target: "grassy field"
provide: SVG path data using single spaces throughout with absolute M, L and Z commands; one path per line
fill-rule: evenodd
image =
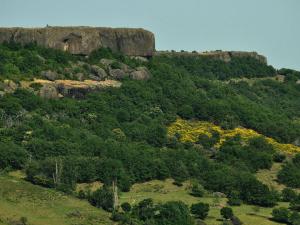
M 113 224 L 109 219 L 109 214 L 101 210 L 91 206 L 87 201 L 80 200 L 53 190 L 40 187 L 32 184 L 23 180 L 21 173 L 14 173 L 9 175 L 0 175 L 0 225 L 5 225 L 16 224 L 16 221 L 19 221 L 21 217 L 26 217 L 29 225 L 108 225 Z
M 140 184 L 135 184 L 130 192 L 124 193 L 120 196 L 120 202 L 128 202 L 134 204 L 146 198 L 153 198 L 155 202 L 164 202 L 169 201 L 180 200 L 184 202 L 189 205 L 199 202 L 204 202 L 210 204 L 210 210 L 209 215 L 205 222 L 209 225 L 218 225 L 222 224 L 222 218 L 220 215 L 220 209 L 226 205 L 227 198 L 220 198 L 212 196 L 212 194 L 208 194 L 204 197 L 199 198 L 191 196 L 189 193 L 189 183 L 184 183 L 183 187 L 178 187 L 172 184 L 172 180 L 168 180 L 164 181 L 151 181 L 146 183 Z M 234 212 L 236 216 L 238 216 L 245 225 L 275 225 L 279 224 L 268 219 L 271 217 L 272 208 L 266 208 L 247 205 L 243 205 L 238 207 L 233 207 Z M 280 206 L 287 206 L 287 203 L 280 203 Z
M 0 225 L 10 225 L 14 221 L 19 221 L 21 217 L 27 217 L 29 225 L 90 225 L 94 224 L 103 225 L 110 225 L 114 224 L 109 220 L 109 214 L 101 210 L 90 206 L 89 203 L 50 189 L 43 188 L 24 181 L 22 173 L 18 172 L 14 172 L 7 175 L 0 175 Z M 223 222 L 220 213 L 220 209 L 226 205 L 227 198 L 217 197 L 208 192 L 204 197 L 199 198 L 189 195 L 190 183 L 186 182 L 180 187 L 174 185 L 172 180 L 158 181 L 156 180 L 140 184 L 135 184 L 129 193 L 121 193 L 120 202 L 127 202 L 135 204 L 146 198 L 153 198 L 155 202 L 178 201 L 182 201 L 189 205 L 199 202 L 210 203 L 210 210 L 209 215 L 205 222 L 209 225 L 219 225 Z M 266 208 L 247 205 L 243 205 L 238 207 L 233 207 L 235 215 L 239 217 L 245 225 L 274 225 L 279 224 L 270 220 L 272 208 Z M 275 165 L 274 169 L 269 171 L 260 171 L 261 179 L 269 177 L 267 173 L 271 173 L 275 171 L 279 165 Z M 95 187 L 91 184 L 87 186 L 80 185 L 81 189 Z M 280 203 L 280 206 L 287 206 L 287 203 Z M 102 186 L 97 183 L 97 186 Z

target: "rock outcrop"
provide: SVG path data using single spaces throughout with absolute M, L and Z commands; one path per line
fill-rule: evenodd
M 21 88 L 28 89 L 32 91 L 42 97 L 49 99 L 53 99 L 65 97 L 78 98 L 82 98 L 88 93 L 95 91 L 103 90 L 107 88 L 117 88 L 121 87 L 121 82 L 114 80 L 105 80 L 101 81 L 89 80 L 80 81 L 72 80 L 55 80 L 53 81 L 41 79 L 35 79 L 32 81 L 21 81 L 17 84 L 10 80 L 5 80 L 2 82 L 0 82 L 0 95 L 4 95 L 6 93 L 13 93 L 17 88 Z
M 221 60 L 225 62 L 230 62 L 233 57 L 249 57 L 254 58 L 258 60 L 262 63 L 267 64 L 267 59 L 265 56 L 261 55 L 256 52 L 233 51 L 217 51 L 197 52 L 190 52 L 182 51 L 184 52 L 166 51 L 159 51 L 155 52 L 155 55 L 159 55 L 178 56 L 203 56 Z
M 140 56 L 147 57 L 152 56 L 155 49 L 155 41 L 154 34 L 143 29 L 123 28 L 74 27 L 47 27 L 43 28 L 0 28 L 0 43 L 12 41 L 23 44 L 34 42 L 42 46 L 63 50 L 75 54 L 87 55 L 92 52 L 92 51 L 101 47 L 106 47 L 110 48 L 114 51 L 118 51 L 126 55 L 133 56 Z

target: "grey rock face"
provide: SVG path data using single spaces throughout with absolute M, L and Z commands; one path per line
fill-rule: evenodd
M 67 51 L 73 54 L 87 55 L 97 48 L 104 47 L 110 48 L 114 51 L 118 51 L 126 55 L 133 56 L 146 56 L 144 57 L 152 56 L 155 49 L 155 43 L 154 34 L 143 29 L 117 28 L 75 27 L 47 27 L 43 28 L 0 28 L 0 43 L 13 40 L 18 43 L 24 44 L 32 42 L 36 42 L 38 45 Z

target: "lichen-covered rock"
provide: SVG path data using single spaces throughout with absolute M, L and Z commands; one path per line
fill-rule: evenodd
M 155 49 L 155 41 L 153 33 L 150 32 L 143 29 L 117 28 L 107 28 L 85 27 L 47 27 L 43 28 L 0 28 L 0 43 L 13 40 L 18 43 L 24 44 L 34 42 L 41 46 L 53 48 L 67 51 L 73 54 L 87 55 L 93 51 L 101 47 L 106 47 L 112 49 L 112 51 L 117 51 L 130 56 L 146 56 L 144 57 L 152 56 Z
M 45 98 L 58 98 L 65 97 L 80 98 L 84 97 L 87 93 L 98 90 L 101 90 L 107 87 L 119 88 L 121 86 L 121 82 L 113 80 L 98 81 L 92 80 L 77 81 L 73 80 L 57 80 L 53 81 L 36 79 L 35 80 L 31 82 L 27 82 L 27 86 L 34 83 L 36 84 L 40 84 L 42 86 L 39 92 L 40 96 L 44 97 Z
M 112 78 L 119 80 L 124 78 L 128 76 L 128 74 L 124 71 L 120 69 L 110 69 L 109 73 Z
M 14 81 L 10 80 L 4 80 L 2 84 L 2 90 L 3 88 L 4 92 L 9 93 L 11 93 L 15 91 L 18 87 L 18 86 Z
M 41 74 L 42 77 L 51 81 L 53 81 L 57 79 L 58 79 L 58 75 L 57 73 L 50 70 L 46 71 L 42 71 Z
M 75 78 L 80 81 L 83 81 L 84 79 L 84 74 L 79 72 L 79 73 L 74 74 L 74 78 Z
M 105 70 L 100 67 L 96 65 L 92 65 L 91 68 L 91 70 L 96 77 L 98 77 L 99 80 L 102 80 L 107 77 L 107 72 L 106 74 Z
M 135 71 L 131 72 L 130 77 L 131 78 L 135 80 L 146 80 L 150 78 L 151 76 L 151 75 L 147 68 L 145 67 L 137 67 Z
M 89 79 L 97 81 L 103 80 L 101 78 L 93 74 L 90 74 L 88 75 Z
M 103 59 L 100 60 L 100 63 L 107 67 L 111 65 L 111 64 L 115 62 L 115 60 L 103 58 Z
M 49 99 L 55 99 L 63 97 L 58 91 L 56 87 L 54 86 L 56 85 L 50 84 L 44 84 L 41 88 L 39 92 L 39 95 L 44 98 Z
M 149 60 L 147 58 L 140 56 L 133 56 L 130 58 L 143 62 L 148 62 Z

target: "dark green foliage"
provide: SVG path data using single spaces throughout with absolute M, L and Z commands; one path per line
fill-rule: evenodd
M 228 199 L 228 204 L 231 206 L 240 206 L 242 202 L 240 198 L 240 195 L 237 191 L 233 191 L 229 194 Z
M 240 137 L 237 136 L 232 139 L 227 141 L 220 149 L 218 153 L 217 158 L 219 161 L 224 162 L 239 168 L 246 168 L 253 172 L 257 171 L 259 169 L 270 169 L 272 165 L 272 155 L 274 154 L 274 150 L 272 146 L 263 138 L 253 138 L 249 140 L 249 144 L 245 146 L 242 145 Z
M 277 152 L 273 155 L 273 161 L 275 162 L 282 163 L 286 158 L 286 156 L 284 154 Z
M 112 211 L 113 209 L 113 193 L 111 189 L 107 186 L 104 186 L 104 187 L 92 193 L 88 200 L 94 206 L 100 208 L 102 208 L 107 211 Z
M 188 206 L 186 205 L 182 202 L 172 201 L 173 202 L 169 202 L 157 206 L 157 211 L 158 209 L 159 214 L 154 216 L 155 225 L 192 225 L 194 224 L 189 212 Z
M 191 212 L 194 216 L 203 220 L 208 216 L 209 209 L 209 205 L 205 203 L 203 203 L 199 202 L 201 203 L 192 204 L 191 207 L 190 212 L 191 210 Z
M 203 197 L 203 196 L 205 192 L 205 190 L 201 184 L 196 182 L 197 183 L 193 183 L 191 189 L 191 193 L 189 193 L 193 196 L 198 197 Z
M 137 221 L 134 224 L 153 225 L 193 225 L 194 223 L 190 215 L 188 207 L 184 203 L 180 202 L 173 201 L 162 204 L 154 205 L 152 198 L 143 200 L 135 206 L 134 206 L 132 210 L 129 218 L 122 217 L 124 218 L 121 224 L 132 224 L 130 221 Z
M 296 188 L 300 187 L 300 154 L 297 154 L 293 159 L 291 162 L 287 162 L 278 173 L 278 179 L 281 183 L 285 184 L 290 187 Z
M 130 212 L 131 211 L 131 207 L 130 203 L 126 202 L 125 202 L 121 204 L 121 207 L 124 212 Z
M 224 207 L 220 210 L 220 214 L 226 219 L 231 219 L 233 216 L 234 215 L 232 209 L 228 207 Z
M 287 223 L 289 220 L 289 215 L 290 213 L 288 209 L 283 207 L 279 208 L 277 208 L 273 209 L 272 214 L 272 219 L 277 222 L 283 223 Z
M 292 212 L 289 218 L 289 223 L 292 225 L 300 225 L 300 214 L 297 212 Z
M 0 142 L 0 170 L 3 169 L 7 168 L 16 169 L 22 169 L 25 164 L 28 158 L 28 155 L 26 151 L 21 147 L 12 142 Z
M 6 78 L 14 80 L 30 79 L 39 74 L 44 70 L 62 70 L 65 66 L 69 65 L 69 61 L 75 61 L 76 57 L 68 53 L 54 49 L 39 47 L 35 43 L 24 45 L 19 44 L 11 42 L 9 43 L 5 43 L 0 45 L 0 74 L 2 79 Z
M 290 208 L 293 210 L 300 212 L 300 194 L 298 194 L 295 198 L 290 201 Z
M 297 195 L 297 194 L 293 189 L 289 188 L 285 188 L 282 190 L 281 197 L 282 195 L 282 200 L 286 202 L 290 202 L 295 199 L 296 199 Z
M 263 63 L 253 58 L 247 57 L 233 57 L 229 63 L 203 56 L 171 56 L 173 57 L 165 56 L 159 56 L 154 59 L 161 63 L 165 63 L 175 67 L 179 70 L 199 76 L 202 75 L 209 79 L 217 78 L 222 80 L 244 76 L 245 77 L 250 78 L 254 76 L 259 77 L 273 76 L 277 73 L 274 68 Z
M 139 218 L 139 219 L 144 221 L 149 220 L 153 217 L 155 210 L 153 200 L 149 198 L 150 199 L 145 199 L 138 203 L 138 205 L 133 208 L 133 212 L 135 216 Z
M 209 159 L 190 143 L 182 144 L 175 138 L 166 136 L 167 127 L 179 115 L 185 118 L 209 121 L 226 128 L 241 126 L 253 129 L 280 142 L 293 142 L 299 137 L 300 125 L 293 120 L 300 117 L 299 86 L 291 82 L 283 83 L 267 80 L 258 80 L 249 85 L 245 82 L 223 82 L 215 79 L 229 79 L 245 75 L 250 78 L 272 76 L 273 69 L 252 59 L 233 59 L 228 65 L 224 62 L 207 58 L 168 58 L 155 56 L 144 64 L 151 71 L 152 77 L 149 81 L 134 81 L 125 79 L 120 89 L 109 89 L 89 94 L 80 100 L 66 98 L 46 100 L 36 96 L 29 91 L 19 90 L 12 94 L 7 94 L 0 98 L 0 133 L 1 141 L 14 144 L 28 153 L 17 167 L 23 167 L 28 158 L 32 162 L 26 167 L 27 179 L 35 183 L 65 191 L 73 191 L 75 182 L 90 182 L 98 180 L 108 185 L 115 179 L 121 191 L 128 191 L 133 183 L 157 179 L 173 178 L 179 184 L 188 179 L 198 179 L 205 189 L 222 192 L 228 195 L 234 190 L 239 194 L 235 197 L 248 203 L 269 206 L 275 205 L 276 195 L 254 177 L 253 173 L 259 169 L 270 168 L 274 155 L 273 149 L 262 139 L 252 139 L 249 144 L 244 145 L 238 140 L 226 143 L 213 160 Z M 29 79 L 31 74 L 47 69 L 57 71 L 65 68 L 70 62 L 76 62 L 79 58 L 66 53 L 31 45 L 22 47 L 11 43 L 0 47 L 0 64 L 1 79 L 7 78 L 20 80 L 24 78 L 23 71 Z M 117 60 L 133 67 L 143 64 L 106 49 L 97 50 L 87 59 L 79 59 L 88 63 L 99 64 L 100 59 L 105 58 Z M 220 139 L 216 133 L 212 138 L 199 137 L 199 143 L 209 149 Z M 53 181 L 53 174 L 55 170 L 55 160 L 61 160 L 63 165 L 58 183 Z M 23 57 L 32 59 L 35 65 L 26 62 L 21 65 L 15 60 Z M 14 167 L 13 163 L 9 162 L 9 167 Z M 19 75 L 12 78 L 12 74 Z

